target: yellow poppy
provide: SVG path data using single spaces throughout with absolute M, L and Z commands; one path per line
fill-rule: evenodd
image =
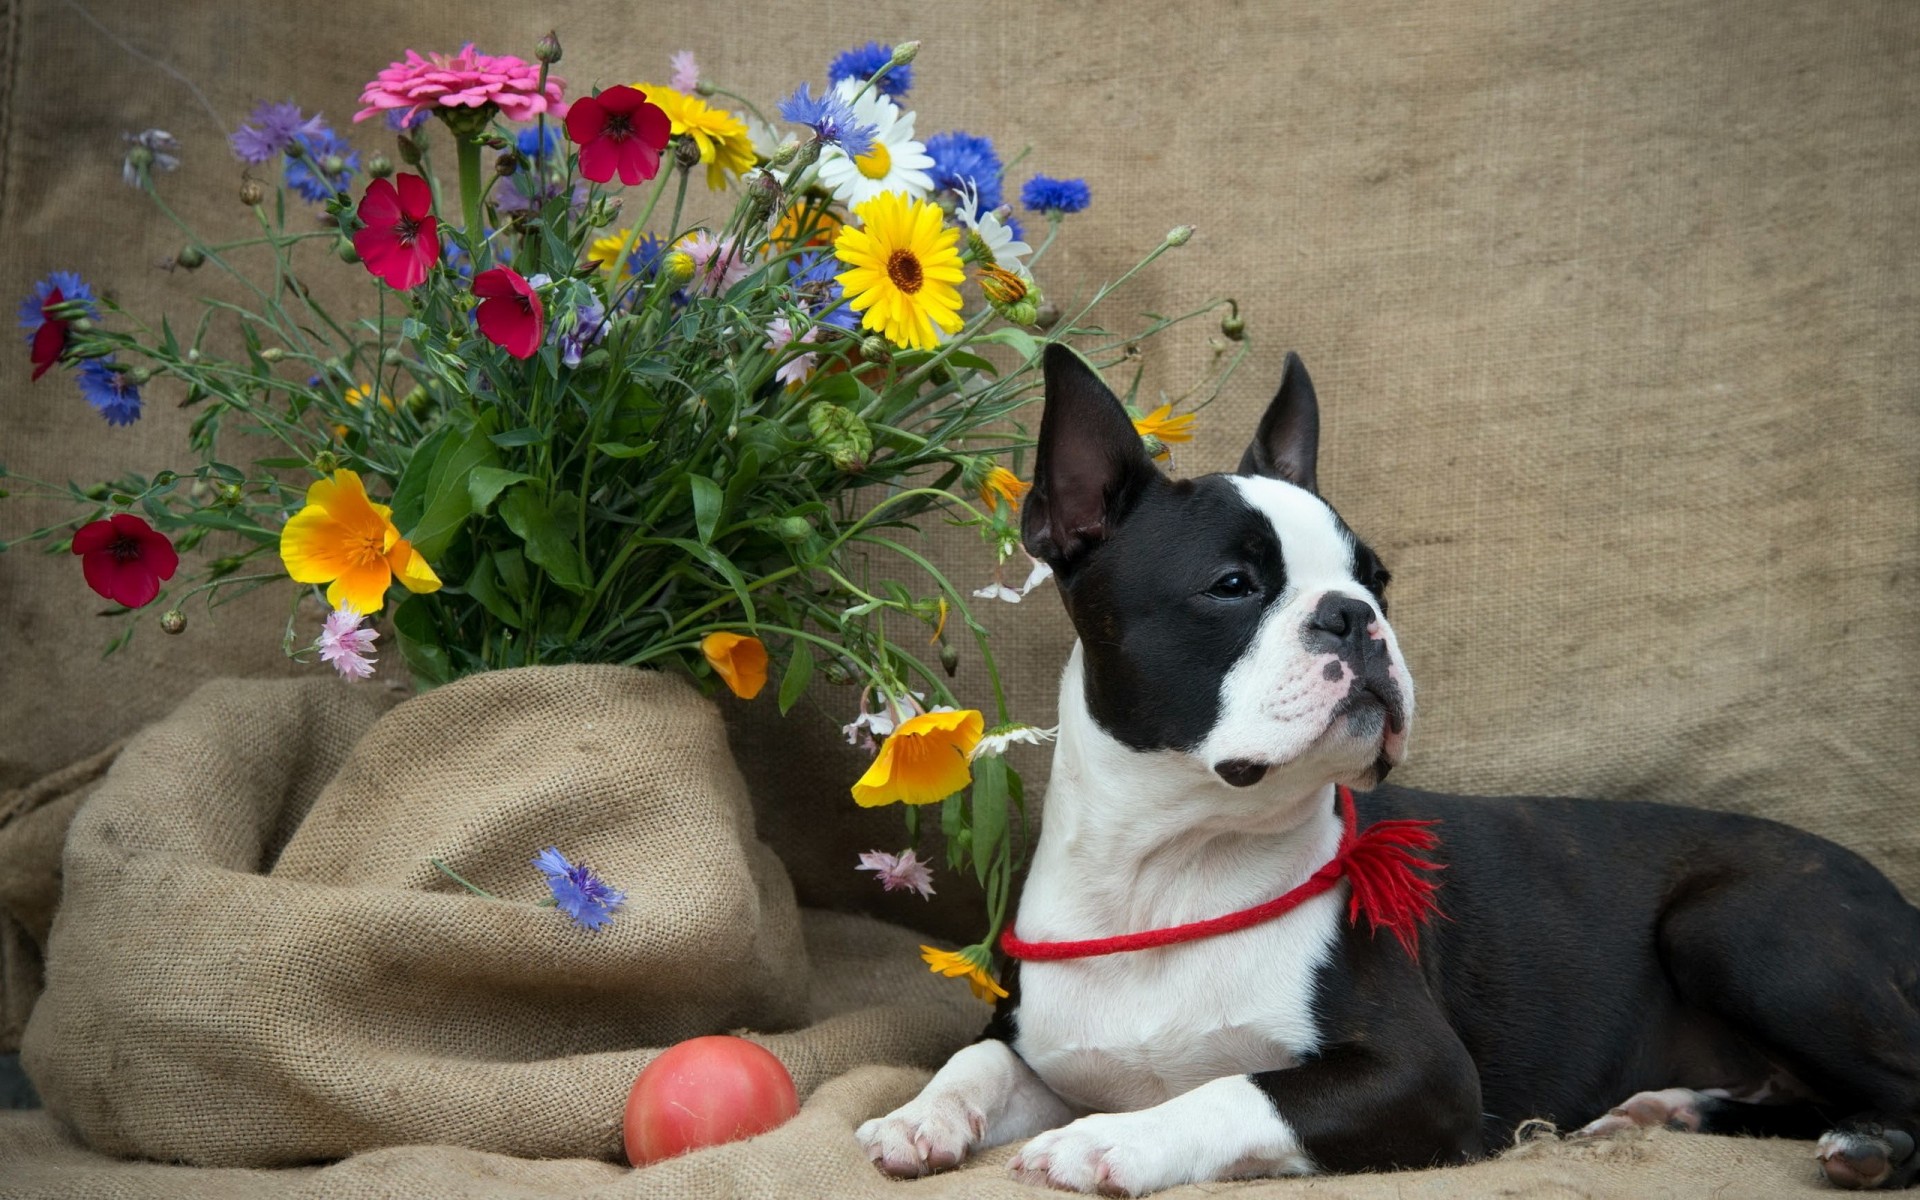
M 357 472 L 343 468 L 309 486 L 306 505 L 282 529 L 279 551 L 290 577 L 299 583 L 328 583 L 327 601 L 335 609 L 350 607 L 366 615 L 381 610 L 387 589 L 395 578 L 412 593 L 429 593 L 441 588 L 441 580 L 391 523 L 391 508 L 370 502 Z
M 708 634 L 702 641 L 701 648 L 707 660 L 736 696 L 745 700 L 754 699 L 766 684 L 768 673 L 768 654 L 763 644 L 757 638 L 726 632 Z
M 1005 500 L 1010 509 L 1017 510 L 1023 497 L 1031 487 L 1030 483 L 1022 481 L 1005 467 L 994 466 L 979 488 L 983 503 L 990 509 L 995 506 L 996 498 Z
M 1197 414 L 1189 413 L 1176 416 L 1171 415 L 1172 405 L 1168 403 L 1162 405 L 1145 416 L 1133 421 L 1133 426 L 1142 437 L 1153 437 L 1164 443 L 1191 441 L 1193 436 L 1191 428 Z
M 962 327 L 960 285 L 965 278 L 958 249 L 959 232 L 944 225 L 938 205 L 913 199 L 901 192 L 885 192 L 861 204 L 856 211 L 861 227 L 843 226 L 834 243 L 835 256 L 850 268 L 836 276 L 854 311 L 862 314 L 862 327 L 882 334 L 895 344 L 913 349 L 934 349 L 939 342 L 935 327 L 951 335 Z
M 917 805 L 937 802 L 967 786 L 971 779 L 970 754 L 984 732 L 984 718 L 978 710 L 925 712 L 902 723 L 886 739 L 868 770 L 851 788 L 852 797 L 863 807 L 875 807 L 896 802 Z
M 700 152 L 700 161 L 707 165 L 707 182 L 710 189 L 719 190 L 726 188 L 728 172 L 738 175 L 755 165 L 756 157 L 745 122 L 733 114 L 713 107 L 698 98 L 666 87 L 643 82 L 631 85 L 644 93 L 647 101 L 659 107 L 670 120 L 672 134 L 689 136 Z
M 922 957 L 932 972 L 948 977 L 966 977 L 974 997 L 990 1004 L 997 998 L 1007 998 L 1008 992 L 998 984 L 986 967 L 983 947 L 975 946 L 959 951 L 943 951 L 921 944 Z

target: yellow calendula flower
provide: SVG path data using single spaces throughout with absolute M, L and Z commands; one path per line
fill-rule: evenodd
M 917 805 L 937 802 L 967 786 L 971 782 L 970 754 L 984 732 L 984 716 L 976 710 L 926 712 L 904 721 L 886 739 L 870 768 L 851 788 L 852 797 L 863 807 L 875 807 L 896 802 Z
M 700 151 L 700 161 L 707 165 L 707 182 L 710 189 L 721 190 L 727 186 L 727 172 L 738 175 L 755 165 L 756 157 L 745 122 L 733 114 L 713 107 L 696 97 L 662 86 L 642 82 L 631 85 L 645 94 L 647 101 L 659 107 L 671 121 L 671 134 L 689 136 Z
M 931 202 L 914 200 L 903 193 L 887 191 L 865 202 L 855 211 L 861 227 L 845 226 L 835 238 L 835 256 L 850 268 L 836 276 L 854 311 L 862 314 L 862 327 L 878 332 L 897 345 L 915 349 L 932 349 L 938 345 L 937 328 L 951 335 L 962 327 L 960 284 L 965 279 L 958 250 L 959 232 L 944 225 L 940 208 Z
M 984 505 L 990 509 L 994 507 L 997 499 L 1004 499 L 1010 509 L 1017 510 L 1023 497 L 1032 485 L 1020 479 L 1004 467 L 994 466 L 980 486 L 980 494 Z
M 706 659 L 734 694 L 744 700 L 754 699 L 765 686 L 768 674 L 768 654 L 763 643 L 754 637 L 725 632 L 715 632 L 702 639 L 701 648 Z
M 1164 443 L 1191 441 L 1193 436 L 1191 427 L 1196 419 L 1196 414 L 1189 413 L 1176 416 L 1171 415 L 1171 403 L 1166 403 L 1141 418 L 1133 420 L 1133 426 L 1142 437 L 1153 437 Z
M 948 977 L 965 977 L 974 996 L 982 1001 L 991 1003 L 997 998 L 1007 998 L 1008 992 L 998 984 L 988 969 L 984 947 L 976 945 L 960 951 L 943 951 L 921 944 L 922 957 L 932 972 Z
M 782 213 L 771 229 L 769 239 L 777 249 L 783 252 L 800 245 L 823 246 L 830 244 L 844 223 L 830 212 L 820 211 L 808 217 L 806 205 L 792 205 Z M 807 225 L 803 228 L 802 219 L 807 219 Z
M 309 486 L 306 505 L 288 521 L 281 534 L 279 551 L 290 577 L 300 583 L 328 583 L 327 602 L 336 610 L 347 606 L 367 615 L 381 611 L 388 586 L 396 579 L 411 592 L 426 593 L 440 589 L 441 581 L 424 559 L 399 533 L 391 520 L 391 508 L 370 502 L 357 472 L 343 468 Z
M 1012 305 L 1026 298 L 1029 290 L 1028 284 L 1020 275 L 995 265 L 983 265 L 978 268 L 977 278 L 983 293 L 990 302 L 999 305 Z

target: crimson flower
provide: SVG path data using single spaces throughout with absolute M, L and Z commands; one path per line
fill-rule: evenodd
M 538 294 L 525 278 L 510 268 L 496 267 L 480 274 L 473 280 L 472 293 L 482 299 L 475 313 L 481 332 L 490 340 L 518 359 L 532 357 L 542 343 L 544 332 L 544 313 Z
M 362 226 L 353 236 L 353 245 L 367 269 L 396 290 L 409 290 L 425 281 L 430 266 L 438 259 L 440 252 L 436 217 L 431 214 L 432 196 L 428 182 L 418 174 L 402 173 L 391 179 L 374 179 L 356 209 Z
M 97 594 L 131 609 L 146 605 L 159 593 L 161 580 L 172 579 L 178 565 L 178 555 L 169 539 L 136 515 L 120 513 L 81 527 L 72 538 L 72 552 L 81 555 L 85 580 Z
M 569 139 L 580 145 L 579 170 L 589 181 L 606 183 L 617 173 L 623 184 L 631 186 L 657 176 L 661 154 L 671 135 L 671 122 L 662 109 L 646 100 L 644 92 L 621 84 L 574 102 L 564 120 Z

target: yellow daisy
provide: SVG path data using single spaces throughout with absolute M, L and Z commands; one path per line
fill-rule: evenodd
M 850 268 L 836 276 L 854 311 L 862 314 L 862 327 L 878 332 L 897 345 L 913 349 L 932 349 L 938 345 L 937 328 L 951 335 L 962 327 L 960 284 L 965 279 L 958 250 L 959 232 L 944 225 L 938 205 L 889 191 L 867 201 L 855 211 L 861 227 L 843 227 L 834 243 L 835 256 Z
M 942 951 L 926 945 L 921 945 L 922 956 L 932 972 L 951 978 L 965 976 L 974 996 L 982 1001 L 991 1003 L 997 998 L 1007 998 L 1008 992 L 998 984 L 986 967 L 984 947 L 972 946 L 960 951 Z
M 971 782 L 970 755 L 984 732 L 984 716 L 976 710 L 926 712 L 901 723 L 882 745 L 873 763 L 851 790 L 854 800 L 865 808 L 899 802 L 916 805 L 937 802 L 967 786 Z
M 696 97 L 665 87 L 643 82 L 631 85 L 645 94 L 647 101 L 661 108 L 670 120 L 672 135 L 689 135 L 700 152 L 700 161 L 707 165 L 707 183 L 711 190 L 726 188 L 728 172 L 738 175 L 754 165 L 756 157 L 746 123 L 734 114 L 713 107 Z
M 983 503 L 990 509 L 995 506 L 996 498 L 1004 499 L 1010 509 L 1017 510 L 1024 495 L 1032 485 L 1020 479 L 1004 467 L 994 466 L 980 486 L 980 493 Z

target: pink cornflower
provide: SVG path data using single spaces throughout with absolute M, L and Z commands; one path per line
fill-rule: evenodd
M 357 122 L 390 110 L 403 110 L 406 121 L 439 109 L 477 109 L 493 104 L 508 121 L 527 122 L 546 112 L 564 116 L 563 81 L 549 74 L 544 92 L 539 86 L 541 66 L 513 56 L 494 56 L 477 52 L 469 42 L 455 55 L 436 53 L 425 56 L 408 49 L 405 60 L 392 63 L 364 87 L 360 99 L 364 106 L 352 119 Z
M 752 264 L 743 261 L 734 239 L 717 237 L 704 229 L 681 240 L 675 248 L 689 255 L 696 267 L 690 286 L 699 288 L 712 295 L 724 292 L 752 272 Z
M 860 857 L 857 869 L 873 871 L 885 891 L 904 890 L 915 891 L 928 899 L 934 892 L 931 882 L 931 867 L 925 863 L 918 861 L 913 850 L 909 849 L 898 856 L 877 850 L 863 853 Z
M 343 678 L 364 679 L 373 675 L 376 659 L 372 656 L 373 644 L 380 634 L 372 628 L 359 628 L 364 615 L 349 605 L 331 611 L 315 644 L 321 660 L 331 663 Z
M 692 94 L 697 86 L 700 76 L 699 68 L 693 52 L 689 50 L 682 50 L 674 53 L 670 59 L 672 75 L 668 86 L 683 93 Z
M 802 353 L 784 362 L 776 371 L 775 379 L 784 385 L 796 386 L 804 382 L 810 376 L 818 356 L 813 353 Z M 795 339 L 789 319 L 783 315 L 772 319 L 766 330 L 769 340 L 766 347 L 777 354 L 786 349 Z M 818 327 L 811 327 L 798 340 L 802 343 L 812 343 L 817 339 Z

